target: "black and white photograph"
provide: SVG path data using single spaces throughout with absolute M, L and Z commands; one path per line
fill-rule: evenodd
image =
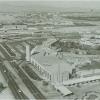
M 0 100 L 100 100 L 100 0 L 0 0 Z

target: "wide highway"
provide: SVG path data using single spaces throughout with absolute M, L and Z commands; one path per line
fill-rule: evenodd
M 2 47 L 4 47 L 11 56 L 16 56 L 16 55 L 9 47 L 4 41 L 2 44 L 1 42 Z
M 16 69 L 17 73 L 22 80 L 25 85 L 33 95 L 36 99 L 41 99 L 46 100 L 46 98 L 39 90 L 29 78 L 26 74 L 27 73 L 22 72 L 24 71 L 18 66 L 20 65 L 15 64 L 17 63 L 12 61 L 14 60 L 13 57 L 11 57 L 7 50 L 5 49 L 7 49 L 5 45 L 4 47 L 1 43 L 0 45 L 0 50 L 4 56 L 5 56 L 6 60 L 10 61 L 11 66 L 15 69 Z M 1 66 L 2 73 L 7 80 L 8 78 L 9 82 L 10 80 L 11 86 L 8 81 L 8 84 L 11 90 L 14 92 L 14 97 L 15 95 L 17 99 L 18 98 L 22 98 L 18 96 L 17 96 L 16 92 L 15 92 L 13 91 L 16 91 L 17 91 L 18 88 L 19 91 L 19 88 L 16 82 L 12 83 L 12 79 L 13 81 L 15 80 L 11 78 L 13 77 L 10 78 L 11 75 L 9 73 L 6 67 L 2 68 L 4 67 Z M 4 70 L 7 70 L 7 73 L 4 73 Z M 14 90 L 12 88 L 12 86 L 14 86 Z M 36 73 L 35 76 L 36 78 Z M 20 92 L 17 92 L 17 94 L 18 93 Z M 17 89 L 15 88 L 17 87 Z M 26 98 L 25 96 L 24 98 Z
M 8 84 L 8 85 L 12 92 L 15 97 L 15 99 L 28 99 L 28 98 L 21 90 L 14 79 L 10 71 L 3 65 L 2 64 L 1 62 L 0 65 L 1 63 L 0 69 L 4 77 Z
M 17 69 L 15 70 L 19 73 L 18 74 L 26 86 L 36 99 L 39 99 L 46 100 L 46 98 L 39 90 L 29 78 L 23 71 L 16 63 L 17 62 L 10 62 L 12 67 L 15 69 Z

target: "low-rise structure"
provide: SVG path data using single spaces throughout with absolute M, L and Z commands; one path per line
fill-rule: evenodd
M 100 75 L 100 63 L 95 61 L 90 62 L 92 63 L 86 63 L 85 65 L 81 65 L 80 68 L 79 66 L 76 72 L 77 76 L 82 77 L 88 77 L 98 75 Z
M 23 30 L 27 29 L 27 25 L 3 25 L 3 30 Z
M 53 50 L 49 48 L 45 47 L 41 45 L 42 46 L 38 46 L 33 49 L 30 53 L 31 53 L 31 55 L 30 57 L 29 50 L 28 51 L 27 49 L 29 49 L 29 47 L 26 47 L 26 49 L 27 51 L 28 53 L 26 56 L 27 59 L 25 60 L 29 61 L 31 58 L 31 61 L 30 61 L 33 65 L 34 68 L 38 71 L 42 78 L 43 78 L 54 83 L 58 82 L 59 83 L 64 82 L 62 81 L 66 81 L 70 79 L 70 74 L 72 73 L 72 69 L 76 66 L 75 65 L 67 62 L 66 59 L 62 58 L 61 58 L 58 56 L 55 55 L 58 53 Z

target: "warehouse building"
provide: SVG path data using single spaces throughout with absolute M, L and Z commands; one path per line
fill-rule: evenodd
M 31 60 L 30 62 L 34 65 L 32 66 L 38 71 L 42 78 L 52 82 L 53 83 L 57 83 L 55 82 L 62 83 L 64 81 L 65 81 L 69 80 L 70 76 L 70 73 L 72 73 L 72 70 L 75 66 L 71 64 L 68 63 L 68 61 L 67 63 L 65 59 L 60 59 L 60 58 L 56 56 L 56 52 L 55 52 L 52 50 L 48 48 L 46 48 L 42 46 L 36 46 L 38 47 L 34 48 L 35 49 L 31 51 L 31 57 L 30 56 L 30 54 L 28 53 L 26 53 L 28 54 L 26 55 L 30 57 L 25 57 L 27 58 L 26 59 L 28 62 L 31 58 Z M 27 46 L 27 49 L 26 49 L 27 51 L 28 52 L 29 52 L 29 50 L 27 50 L 28 48 Z

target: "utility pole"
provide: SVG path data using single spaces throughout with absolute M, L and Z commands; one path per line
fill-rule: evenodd
M 60 62 L 58 65 L 58 80 L 60 84 L 60 78 L 61 80 L 60 75 Z

